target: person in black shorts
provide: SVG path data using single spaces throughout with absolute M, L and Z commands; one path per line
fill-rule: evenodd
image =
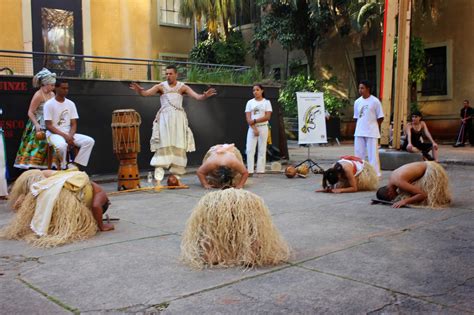
M 408 122 L 405 129 L 406 139 L 402 145 L 402 150 L 410 152 L 417 152 L 417 150 L 421 151 L 424 159 L 429 161 L 433 160 L 438 161 L 438 145 L 433 139 L 430 133 L 426 124 L 422 119 L 422 115 L 420 111 L 416 111 L 411 114 L 412 120 L 409 124 Z M 431 143 L 427 142 L 423 142 L 423 136 L 425 136 Z M 433 157 L 428 153 L 432 151 Z

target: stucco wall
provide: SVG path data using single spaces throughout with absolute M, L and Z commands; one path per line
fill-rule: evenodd
M 177 27 L 159 24 L 158 13 L 159 0 L 82 0 L 84 40 L 84 54 L 88 55 L 153 59 L 157 59 L 161 55 L 186 57 L 193 46 L 194 40 L 193 27 Z M 25 6 L 26 13 L 31 11 L 31 0 L 0 0 L 0 11 L 3 15 L 0 19 L 0 28 L 5 31 L 0 34 L 0 49 L 13 50 L 30 50 L 24 42 L 24 31 L 31 35 L 31 30 L 22 30 L 25 26 L 29 28 L 38 26 L 31 26 L 31 21 L 24 21 L 24 19 L 31 19 L 31 14 L 23 14 L 22 7 Z M 97 64 L 93 66 L 86 65 L 88 73 L 95 70 L 107 78 L 107 71 L 114 71 L 114 77 L 120 77 L 130 79 L 143 79 L 143 74 L 136 78 L 132 77 L 140 72 L 128 65 L 119 69 Z M 17 63 L 2 58 L 1 63 L 7 65 Z M 25 73 L 20 69 L 15 69 L 15 73 Z
M 432 115 L 441 116 L 444 118 L 457 118 L 463 99 L 469 99 L 474 100 L 474 92 L 473 88 L 474 80 L 474 55 L 472 47 L 474 39 L 472 31 L 474 28 L 474 21 L 472 17 L 474 14 L 474 2 L 471 0 L 450 0 L 448 5 L 448 1 L 440 2 L 440 15 L 434 23 L 429 18 L 421 20 L 421 12 L 414 12 L 412 30 L 413 34 L 422 38 L 427 45 L 434 45 L 445 42 L 451 43 L 452 53 L 451 65 L 447 65 L 452 67 L 452 98 L 440 101 L 436 101 L 420 102 L 421 108 L 425 115 Z
M 2 30 L 0 37 L 0 49 L 9 50 L 23 50 L 22 16 L 22 2 L 18 0 L 2 0 L 0 3 L 0 10 L 1 14 L 0 23 L 0 30 Z

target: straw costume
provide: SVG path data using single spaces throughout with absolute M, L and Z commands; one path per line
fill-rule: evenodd
M 289 258 L 289 248 L 273 224 L 269 211 L 260 197 L 248 191 L 230 188 L 230 189 L 213 192 L 207 194 L 201 198 L 187 222 L 181 245 L 181 252 L 183 260 L 191 266 L 201 268 L 205 266 L 243 266 L 247 267 L 254 266 L 275 265 L 283 262 Z
M 413 206 L 435 208 L 443 208 L 448 206 L 452 200 L 452 196 L 449 184 L 449 178 L 444 168 L 439 163 L 432 161 L 426 161 L 427 167 L 423 176 L 413 183 L 416 186 L 426 193 L 427 198 L 422 202 Z M 411 197 L 412 196 L 406 193 L 401 193 L 392 201 L 395 202 Z
M 328 170 L 329 171 L 333 169 L 340 168 L 340 172 L 343 171 L 341 166 L 348 163 L 353 170 L 353 174 L 355 178 L 357 185 L 357 191 L 369 191 L 376 190 L 378 186 L 379 182 L 379 178 L 373 166 L 369 163 L 357 157 L 348 155 L 350 156 L 342 156 L 340 160 L 335 164 L 333 168 Z M 336 188 L 343 188 L 350 187 L 349 181 L 344 176 L 337 179 Z M 323 177 L 323 187 L 325 180 Z
M 86 173 L 77 171 L 60 171 L 50 177 L 41 179 L 41 171 L 34 170 L 26 172 L 19 177 L 12 190 L 12 204 L 17 212 L 11 223 L 0 232 L 0 236 L 9 239 L 25 240 L 35 246 L 42 247 L 52 247 L 90 237 L 96 234 L 97 224 L 90 209 L 92 205 L 93 193 L 93 188 Z

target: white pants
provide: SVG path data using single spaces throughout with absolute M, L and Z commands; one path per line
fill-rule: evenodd
M 74 136 L 74 144 L 80 148 L 78 153 L 74 160 L 75 163 L 85 166 L 87 166 L 93 147 L 95 143 L 94 139 L 88 136 L 76 133 Z M 68 161 L 66 161 L 68 144 L 62 136 L 55 134 L 50 134 L 48 138 L 48 143 L 53 145 L 60 152 L 61 160 L 61 168 L 65 169 Z
M 366 137 L 359 137 L 355 136 L 354 145 L 355 156 L 365 160 L 366 156 L 368 161 L 374 168 L 379 178 L 382 174 L 381 173 L 379 156 L 378 149 L 378 138 Z
M 257 127 L 259 131 L 259 136 L 255 136 L 253 129 L 249 127 L 247 135 L 246 149 L 247 161 L 247 168 L 249 173 L 252 174 L 254 173 L 254 160 L 256 147 L 258 142 L 257 166 L 256 171 L 258 173 L 263 173 L 265 172 L 268 132 L 269 132 L 268 125 L 263 125 Z
M 7 196 L 8 194 L 7 182 L 6 177 L 6 164 L 5 157 L 6 159 L 5 153 L 4 138 L 3 131 L 0 131 L 0 196 Z

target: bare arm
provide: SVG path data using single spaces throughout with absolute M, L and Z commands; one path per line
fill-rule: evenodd
M 205 163 L 199 167 L 196 173 L 201 184 L 204 188 L 209 189 L 213 187 L 208 183 L 208 182 L 206 177 L 210 170 L 209 169 L 209 165 L 206 163 Z
M 257 136 L 259 135 L 259 131 L 255 124 L 255 121 L 251 119 L 251 114 L 250 112 L 246 112 L 246 120 L 248 124 L 252 129 L 254 133 L 255 136 Z
M 30 103 L 30 105 L 28 111 L 28 116 L 30 120 L 31 120 L 35 127 L 36 131 L 40 131 L 41 127 L 38 121 L 37 121 L 35 113 L 39 106 L 42 100 L 42 97 L 39 90 L 34 95 Z
M 399 183 L 398 188 L 402 191 L 411 194 L 412 196 L 410 197 L 397 202 L 392 205 L 393 208 L 399 208 L 409 204 L 418 203 L 424 201 L 427 197 L 427 196 L 421 189 L 414 185 L 409 183 L 409 182 L 404 181 Z
M 162 87 L 158 84 L 155 85 L 151 88 L 147 90 L 146 90 L 137 83 L 136 82 L 132 82 L 129 87 L 131 89 L 141 96 L 150 96 L 154 95 L 158 93 L 162 93 Z
M 45 122 L 47 130 L 48 130 L 52 133 L 62 136 L 66 141 L 68 144 L 73 145 L 74 143 L 74 141 L 72 137 L 68 134 L 64 132 L 53 126 L 52 121 L 50 120 L 46 120 Z
M 270 111 L 266 111 L 264 117 L 263 117 L 256 119 L 256 123 L 259 123 L 269 121 L 271 117 L 272 112 Z
M 241 179 L 239 183 L 234 187 L 238 189 L 239 189 L 243 188 L 249 175 L 245 165 L 244 165 L 238 161 L 239 162 L 234 165 L 234 168 L 237 172 L 241 174 Z
M 437 148 L 438 146 L 437 144 L 432 137 L 431 133 L 430 133 L 428 128 L 425 122 L 422 122 L 423 132 L 428 139 L 429 139 L 433 146 L 433 147 Z
M 100 231 L 107 231 L 114 230 L 114 226 L 111 224 L 104 223 L 102 218 L 103 214 L 103 206 L 107 201 L 107 196 L 100 186 L 95 183 L 96 182 L 91 182 L 93 189 L 94 194 L 92 204 L 92 212 L 93 216 L 97 223 Z
M 411 139 L 411 123 L 408 123 L 405 129 L 406 137 L 407 137 L 408 145 L 412 146 Z
M 384 119 L 384 117 L 380 117 L 382 118 L 378 118 L 377 121 L 379 127 L 379 129 Z
M 357 182 L 352 169 L 352 165 L 351 165 L 344 163 L 343 169 L 344 168 L 345 175 L 348 181 L 349 187 L 340 188 L 332 189 L 333 194 L 334 193 L 349 193 L 356 192 L 358 191 Z
M 187 85 L 184 85 L 183 90 L 184 93 L 192 97 L 197 100 L 204 100 L 208 98 L 217 94 L 216 90 L 214 88 L 210 88 L 201 94 L 196 93 L 192 88 Z
M 70 121 L 71 127 L 69 133 L 70 136 L 73 137 L 74 137 L 75 134 L 77 130 L 77 119 L 71 119 Z

